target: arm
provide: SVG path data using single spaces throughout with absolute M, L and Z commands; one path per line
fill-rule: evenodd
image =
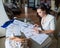
M 50 29 L 48 30 L 39 30 L 38 27 L 35 26 L 34 30 L 39 32 L 40 33 L 46 33 L 47 34 L 54 33 L 55 29 L 55 18 L 53 18 L 49 21 L 49 25 L 48 25 Z
M 55 29 L 55 21 L 56 23 L 55 18 L 53 18 L 49 23 L 49 28 L 51 29 L 47 30 L 40 30 L 40 32 L 44 33 L 48 33 L 46 34 L 50 33 L 54 33 Z
M 54 30 L 40 30 L 40 32 L 48 34 L 50 33 L 54 33 Z

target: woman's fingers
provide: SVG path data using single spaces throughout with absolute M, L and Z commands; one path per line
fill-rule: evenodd
M 38 24 L 34 24 L 34 27 L 38 27 L 39 25 Z
M 37 27 L 36 27 L 32 29 L 34 30 L 33 31 L 37 33 L 39 33 L 39 31 Z

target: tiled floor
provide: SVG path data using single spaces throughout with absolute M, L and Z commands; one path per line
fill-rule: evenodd
M 5 38 L 0 38 L 0 48 L 5 48 Z

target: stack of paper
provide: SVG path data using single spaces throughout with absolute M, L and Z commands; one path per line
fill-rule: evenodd
M 31 40 L 32 39 L 37 42 L 37 43 L 41 45 L 49 36 L 45 34 L 38 34 L 34 36 L 31 36 Z

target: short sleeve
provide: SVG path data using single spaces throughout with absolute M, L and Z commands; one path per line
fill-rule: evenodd
M 51 30 L 55 30 L 56 19 L 54 18 L 52 18 L 50 22 L 50 28 Z

